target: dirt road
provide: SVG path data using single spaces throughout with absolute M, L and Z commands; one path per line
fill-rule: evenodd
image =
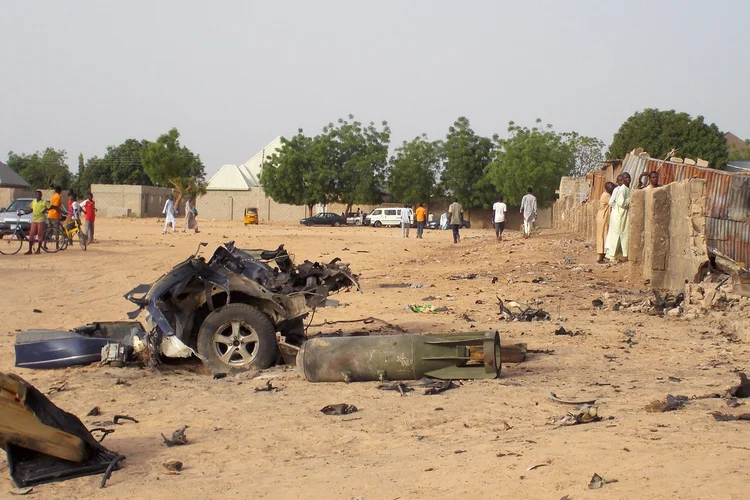
M 549 231 L 526 241 L 513 231 L 498 245 L 491 231 L 464 230 L 462 244 L 453 246 L 448 231 L 427 231 L 424 240 L 402 239 L 398 229 L 273 226 L 245 227 L 238 223 L 202 222 L 202 234 L 163 234 L 157 220 L 100 220 L 96 228 L 100 241 L 85 252 L 73 247 L 58 255 L 0 257 L 0 371 L 18 373 L 43 391 L 65 380 L 68 390 L 49 396 L 56 405 L 81 417 L 98 405 L 105 417 L 120 413 L 138 418 L 139 424 L 124 423 L 103 444 L 127 457 L 122 470 L 115 472 L 103 491 L 98 488 L 100 477 L 89 477 L 35 487 L 34 498 L 176 498 L 351 499 L 538 498 L 542 499 L 633 498 L 747 498 L 750 422 L 716 422 L 709 412 L 748 412 L 748 406 L 728 409 L 724 399 L 695 399 L 676 412 L 647 413 L 644 406 L 669 394 L 691 396 L 722 394 L 738 380 L 735 370 L 750 370 L 747 332 L 750 327 L 750 304 L 744 302 L 731 316 L 719 311 L 695 320 L 592 308 L 592 299 L 633 300 L 646 292 L 644 283 L 629 283 L 625 266 L 598 267 L 583 241 Z M 14 331 L 35 328 L 66 329 L 94 321 L 121 320 L 134 307 L 121 296 L 139 283 L 148 283 L 194 252 L 200 240 L 214 246 L 229 239 L 246 248 L 274 248 L 283 242 L 298 261 L 341 258 L 360 274 L 363 291 L 338 294 L 339 307 L 318 310 L 313 323 L 375 316 L 415 333 L 499 330 L 503 343 L 525 342 L 534 351 L 523 364 L 504 366 L 500 380 L 466 382 L 456 389 L 436 396 L 378 391 L 375 383 L 310 384 L 291 372 L 270 371 L 279 393 L 253 392 L 265 382 L 242 376 L 213 380 L 196 365 L 171 365 L 154 374 L 138 368 L 85 367 L 51 371 L 14 369 Z M 547 398 L 549 391 L 566 398 L 597 398 L 603 421 L 569 427 L 550 424 L 571 409 Z M 538 304 L 553 316 L 550 322 L 506 323 L 498 319 L 496 297 Z M 160 436 L 186 424 L 189 446 L 166 448 Z M 325 416 L 318 410 L 329 403 L 354 403 L 361 411 L 343 417 Z M 404 310 L 407 304 L 428 302 L 448 307 L 450 312 L 430 315 Z M 4 459 L 0 459 L 0 497 L 5 497 L 12 486 Z M 586 488 L 594 473 L 616 481 L 599 491 Z M 181 475 L 167 475 L 161 463 L 178 459 L 186 465 Z M 394 283 L 422 283 L 426 288 L 379 288 Z M 553 335 L 560 325 L 581 335 Z M 346 331 L 362 330 L 362 324 L 341 324 Z M 471 273 L 475 279 L 449 279 Z

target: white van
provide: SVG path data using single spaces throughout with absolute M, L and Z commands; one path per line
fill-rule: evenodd
M 402 210 L 410 210 L 411 214 L 411 226 L 414 222 L 414 217 L 413 212 L 411 209 L 400 207 L 377 207 L 370 214 L 366 216 L 365 225 L 369 225 L 374 227 L 389 226 L 395 226 L 397 227 L 401 225 L 401 218 Z

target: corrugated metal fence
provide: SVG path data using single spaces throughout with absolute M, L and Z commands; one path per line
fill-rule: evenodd
M 730 258 L 746 269 L 750 264 L 750 174 L 730 172 L 642 157 L 628 154 L 622 164 L 614 163 L 590 175 L 591 187 L 590 200 L 598 200 L 604 190 L 604 183 L 614 179 L 621 172 L 629 172 L 634 183 L 630 187 L 636 186 L 641 175 L 646 172 L 657 171 L 659 175 L 659 183 L 663 184 L 695 178 L 706 179 L 706 203 L 705 207 L 707 244 L 709 251 L 716 251 Z

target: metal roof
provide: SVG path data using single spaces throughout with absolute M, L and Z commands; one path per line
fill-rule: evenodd
M 30 184 L 25 180 L 17 173 L 10 168 L 7 164 L 0 162 L 0 187 L 8 187 L 29 188 Z

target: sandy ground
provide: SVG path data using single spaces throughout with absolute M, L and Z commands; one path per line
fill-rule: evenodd
M 694 321 L 591 308 L 592 299 L 647 292 L 643 283 L 628 283 L 625 267 L 599 267 L 582 240 L 548 231 L 526 242 L 511 230 L 499 245 L 490 231 L 466 230 L 461 245 L 451 245 L 449 232 L 428 231 L 424 240 L 402 239 L 398 229 L 347 228 L 333 229 L 276 225 L 246 228 L 236 223 L 202 221 L 203 234 L 162 234 L 157 220 L 100 220 L 96 228 L 100 242 L 84 253 L 76 247 L 56 255 L 0 257 L 0 370 L 16 372 L 43 391 L 65 380 L 68 390 L 50 395 L 51 401 L 89 423 L 121 413 L 138 418 L 139 424 L 124 423 L 103 444 L 128 458 L 102 491 L 98 475 L 35 487 L 35 498 L 265 498 L 382 499 L 505 498 L 574 499 L 597 498 L 748 498 L 750 422 L 715 422 L 710 411 L 747 412 L 748 405 L 731 410 L 722 399 L 696 399 L 680 410 L 661 414 L 645 412 L 645 405 L 668 394 L 694 396 L 724 392 L 737 381 L 736 371 L 750 369 L 747 336 L 750 308 L 747 302 L 731 315 L 717 311 Z M 311 384 L 282 369 L 269 372 L 280 393 L 253 392 L 265 382 L 242 375 L 214 381 L 195 365 L 171 366 L 161 371 L 93 366 L 51 371 L 14 369 L 14 331 L 33 328 L 66 329 L 94 321 L 121 320 L 134 307 L 121 296 L 135 285 L 150 282 L 195 251 L 199 240 L 214 245 L 232 239 L 245 248 L 274 248 L 282 242 L 297 259 L 327 260 L 340 255 L 361 277 L 363 292 L 339 293 L 340 307 L 319 309 L 313 323 L 375 316 L 418 334 L 499 329 L 503 343 L 525 342 L 534 351 L 523 364 L 504 366 L 500 380 L 465 382 L 460 388 L 435 396 L 378 391 L 375 383 Z M 571 409 L 547 398 L 550 391 L 567 398 L 598 398 L 604 421 L 569 427 L 549 424 Z M 553 322 L 509 323 L 498 320 L 496 297 L 529 302 L 537 298 L 553 316 Z M 426 316 L 403 309 L 429 295 L 438 297 L 432 304 L 449 306 L 450 312 Z M 185 424 L 190 445 L 167 449 L 160 438 Z M 361 411 L 344 417 L 324 416 L 319 409 L 341 401 L 356 405 Z M 6 498 L 12 486 L 4 459 L 0 459 L 0 497 Z M 617 482 L 592 491 L 586 487 L 594 472 Z M 161 463 L 178 459 L 186 465 L 181 475 L 167 475 Z M 423 283 L 435 288 L 409 289 L 379 288 L 383 283 Z M 553 335 L 559 324 L 584 333 L 573 337 Z M 481 275 L 474 280 L 449 280 L 462 272 Z M 83 417 L 94 406 L 102 407 L 103 417 Z M 362 324 L 342 324 L 345 331 L 360 331 Z M 632 344 L 625 343 L 627 329 L 633 331 Z M 546 277 L 545 284 L 530 283 L 537 276 Z M 476 322 L 470 323 L 459 316 L 465 312 Z M 743 341 L 731 342 L 730 333 L 736 333 Z

